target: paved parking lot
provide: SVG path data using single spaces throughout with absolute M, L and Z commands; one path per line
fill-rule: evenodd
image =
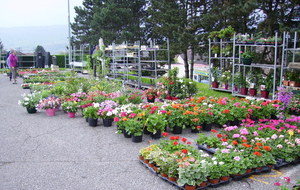
M 115 134 L 115 127 L 89 127 L 83 118 L 80 115 L 73 119 L 67 117 L 67 115 L 60 110 L 55 117 L 47 117 L 44 112 L 39 112 L 35 114 L 28 114 L 25 109 L 17 104 L 22 94 L 30 92 L 21 88 L 21 79 L 19 79 L 17 85 L 11 84 L 6 76 L 2 75 L 0 77 L 0 155 L 0 190 L 111 190 L 115 189 L 122 190 L 173 190 L 177 189 L 153 174 L 137 161 L 138 153 L 140 149 L 154 142 L 150 137 L 145 136 L 142 143 L 135 144 L 121 135 Z M 255 175 L 240 181 L 234 181 L 226 185 L 219 187 L 220 190 L 264 190 L 275 189 L 274 183 L 278 181 L 284 182 L 283 177 L 290 177 L 294 181 L 300 178 L 300 164 L 286 167 L 274 170 L 270 173 Z M 188 131 L 184 131 L 183 136 L 191 140 L 196 139 L 197 134 L 192 134 Z

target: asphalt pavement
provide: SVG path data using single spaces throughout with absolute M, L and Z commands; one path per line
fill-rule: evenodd
M 148 136 L 143 136 L 143 143 L 134 143 L 129 139 L 124 138 L 123 135 L 116 134 L 116 127 L 103 127 L 100 122 L 98 127 L 89 127 L 83 118 L 79 115 L 74 118 L 68 118 L 66 114 L 60 111 L 53 117 L 48 117 L 43 111 L 33 114 L 28 114 L 25 108 L 24 108 L 17 103 L 23 93 L 29 93 L 29 90 L 21 89 L 22 79 L 18 79 L 17 84 L 12 84 L 6 75 L 0 75 L 0 186 L 0 190 L 120 190 L 176 190 L 177 188 L 164 181 L 145 168 L 138 160 L 138 154 L 140 149 L 147 146 L 151 143 L 155 143 L 159 140 L 153 140 Z M 264 190 L 275 189 L 274 182 L 284 182 L 283 177 L 290 177 L 293 183 L 296 179 L 300 179 L 300 164 L 281 168 L 272 172 L 254 176 L 240 181 L 233 181 L 226 185 L 218 187 L 219 190 Z M 197 138 L 197 134 L 193 134 L 185 129 L 182 136 L 187 138 L 192 141 Z

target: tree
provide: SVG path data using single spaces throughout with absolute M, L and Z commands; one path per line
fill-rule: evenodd
M 101 1 L 93 0 L 84 0 L 83 5 L 85 7 L 75 7 L 76 16 L 75 21 L 71 26 L 74 34 L 81 43 L 88 43 L 97 44 L 99 38 L 104 38 L 104 43 L 109 44 L 113 42 L 119 43 L 125 41 L 132 42 L 143 39 L 143 32 L 142 23 L 144 16 L 144 12 L 145 0 L 99 0 Z
M 0 40 L 0 50 L 2 51 L 4 48 L 4 46 L 1 39 Z
M 38 52 L 42 53 L 43 56 L 44 54 L 45 56 L 46 52 L 43 46 L 39 45 L 38 45 L 35 50 L 35 54 L 40 53 Z

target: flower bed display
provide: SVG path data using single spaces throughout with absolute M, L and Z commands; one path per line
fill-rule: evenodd
M 190 144 L 191 144 L 187 139 L 176 136 L 171 136 L 169 140 L 165 140 L 140 150 L 140 158 L 145 165 L 157 167 L 153 171 L 163 178 L 181 189 L 186 189 L 187 185 L 201 189 L 200 184 L 205 181 L 209 187 L 215 184 L 221 185 L 223 181 L 219 178 L 230 176 L 227 180 L 231 179 L 238 180 L 251 175 L 263 172 L 269 172 L 273 167 L 277 168 L 285 165 L 291 163 L 295 164 L 300 162 L 300 117 L 294 117 L 284 120 L 262 120 L 256 124 L 250 120 L 246 120 L 240 127 L 234 126 L 230 126 L 226 128 L 221 132 L 215 135 L 218 141 L 215 154 L 211 158 L 206 154 L 197 152 Z M 215 137 L 205 137 L 205 142 L 215 141 Z M 203 136 L 201 133 L 196 142 L 203 142 Z M 169 175 L 178 179 L 174 182 L 167 178 Z M 218 181 L 215 183 L 212 179 L 216 179 Z M 165 132 L 164 136 L 168 136 Z

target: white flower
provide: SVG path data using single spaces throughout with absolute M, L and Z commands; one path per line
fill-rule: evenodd
M 95 108 L 100 107 L 100 104 L 98 103 L 93 103 L 93 105 Z
M 216 165 L 219 163 L 216 161 L 214 161 L 213 164 Z
M 215 157 L 213 157 L 212 160 L 214 161 L 218 158 Z
M 220 163 L 219 161 L 219 165 L 223 165 L 225 163 L 221 161 Z

